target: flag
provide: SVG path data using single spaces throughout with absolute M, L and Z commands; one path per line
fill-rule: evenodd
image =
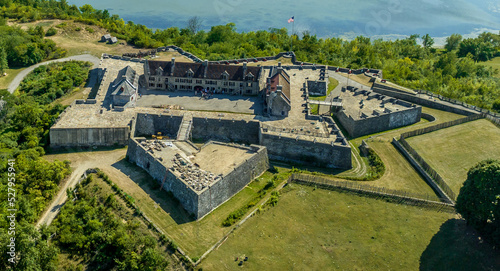
M 288 23 L 294 22 L 294 16 L 292 16 L 289 20 L 288 18 Z
M 352 72 L 350 68 L 349 70 L 349 74 L 353 73 Z

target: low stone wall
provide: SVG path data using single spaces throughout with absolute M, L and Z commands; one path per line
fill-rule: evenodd
M 104 127 L 86 128 L 51 128 L 49 133 L 50 139 L 50 146 L 54 148 L 63 147 L 82 147 L 105 146 L 112 146 L 114 145 L 123 146 L 127 145 L 130 132 L 129 126 L 124 127 L 116 127 L 108 128 Z
M 204 118 L 193 117 L 192 136 L 195 139 L 224 141 L 231 142 L 241 142 L 247 144 L 258 144 L 259 140 L 259 121 L 250 121 L 240 120 Z
M 373 90 L 374 92 L 389 96 L 424 106 L 436 109 L 464 115 L 468 116 L 477 113 L 472 110 L 470 110 L 465 107 L 455 106 L 446 102 L 439 101 L 435 101 L 432 99 L 420 97 L 416 95 L 382 88 L 378 86 L 378 83 L 374 83 Z

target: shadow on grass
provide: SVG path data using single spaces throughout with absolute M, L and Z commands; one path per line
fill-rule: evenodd
M 458 219 L 450 219 L 441 225 L 439 232 L 434 235 L 426 249 L 422 254 L 420 258 L 420 270 L 500 270 L 500 250 L 485 242 L 481 239 L 479 234 L 473 229 L 467 226 L 464 220 Z
M 331 175 L 328 177 L 342 178 L 337 176 L 337 175 L 350 170 L 351 169 L 345 169 L 331 168 L 315 166 L 298 163 L 289 162 L 276 160 L 270 160 L 271 165 L 272 165 L 288 169 L 292 169 L 295 168 L 301 170 L 308 171 L 312 174 L 316 173 L 320 173 L 320 175 Z
M 124 158 L 112 164 L 113 167 L 119 170 L 126 175 L 142 189 L 147 194 L 178 224 L 182 224 L 192 222 L 194 221 L 193 217 L 186 211 L 184 209 L 177 199 L 172 195 L 164 190 L 160 190 L 160 184 L 155 180 L 143 169 L 131 163 Z

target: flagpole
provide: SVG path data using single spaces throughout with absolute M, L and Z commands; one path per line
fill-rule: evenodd
M 292 42 L 291 51 L 293 51 L 293 41 L 294 27 L 294 19 L 293 21 L 292 24 L 293 22 L 292 27 Z

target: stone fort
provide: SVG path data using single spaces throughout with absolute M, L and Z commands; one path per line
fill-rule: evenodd
M 316 166 L 347 169 L 351 168 L 351 147 L 338 124 L 332 119 L 331 114 L 315 115 L 310 114 L 309 86 L 312 93 L 326 93 L 328 74 L 333 77 L 338 69 L 306 63 L 295 65 L 283 65 L 272 58 L 265 58 L 214 62 L 202 61 L 183 51 L 182 56 L 186 56 L 184 62 L 175 59 L 165 60 L 142 60 L 102 55 L 99 69 L 100 83 L 95 99 L 77 100 L 63 112 L 50 130 L 50 143 L 53 148 L 70 147 L 128 146 L 127 155 L 129 160 L 148 172 L 161 188 L 171 192 L 188 212 L 200 219 L 226 201 L 269 168 L 269 159 Z M 353 137 L 419 122 L 421 110 L 419 106 L 341 83 L 320 106 L 333 114 L 344 128 Z M 198 93 L 206 88 L 214 95 L 209 99 L 204 99 Z M 290 58 L 296 63 L 294 54 L 279 53 L 281 58 Z M 163 47 L 161 51 L 180 51 L 172 47 Z M 367 70 L 373 74 L 382 75 L 379 71 Z

